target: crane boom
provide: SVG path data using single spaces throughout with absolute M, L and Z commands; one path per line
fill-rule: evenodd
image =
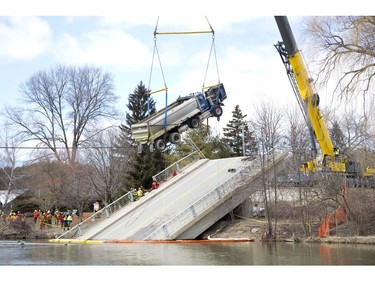
M 304 113 L 308 118 L 315 138 L 319 144 L 323 157 L 323 165 L 327 166 L 331 171 L 345 172 L 347 159 L 344 157 L 338 157 L 338 150 L 334 148 L 326 125 L 319 109 L 319 98 L 318 94 L 314 93 L 308 73 L 308 72 L 303 60 L 302 55 L 297 46 L 295 39 L 288 21 L 287 17 L 283 16 L 274 16 L 283 41 L 278 43 L 276 47 L 283 60 L 284 64 L 288 64 L 289 72 L 288 74 L 294 76 L 298 88 L 298 92 L 302 101 Z M 316 169 L 316 165 L 315 160 L 305 163 L 305 168 L 308 170 L 312 170 Z

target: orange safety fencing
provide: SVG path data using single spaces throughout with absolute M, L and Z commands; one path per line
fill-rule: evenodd
M 336 210 L 334 214 L 329 214 L 325 215 L 323 223 L 320 226 L 318 231 L 318 235 L 320 238 L 324 238 L 329 236 L 330 227 L 334 227 L 343 223 L 347 220 L 347 216 L 345 208 L 344 208 L 340 206 Z M 347 196 L 346 188 L 347 187 L 343 186 L 344 199 L 345 207 L 346 205 L 346 194 Z
M 325 215 L 323 223 L 320 226 L 318 232 L 319 237 L 323 238 L 329 236 L 329 217 L 330 217 L 329 215 Z
M 338 207 L 340 208 L 336 209 L 335 214 L 332 220 L 330 220 L 330 226 L 333 227 L 337 225 L 335 224 L 339 225 L 346 221 L 347 218 L 345 209 L 342 207 Z

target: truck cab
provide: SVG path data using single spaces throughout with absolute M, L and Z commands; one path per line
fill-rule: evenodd
M 208 102 L 210 105 L 210 113 L 214 116 L 219 120 L 223 112 L 222 107 L 225 104 L 221 103 L 227 98 L 227 95 L 223 84 L 222 83 L 215 87 L 210 87 L 205 93 L 206 98 Z

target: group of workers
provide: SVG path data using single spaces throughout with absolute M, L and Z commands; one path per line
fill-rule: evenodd
M 71 226 L 73 219 L 73 215 L 72 211 L 68 210 L 65 212 L 60 212 L 56 210 L 53 216 L 51 211 L 44 212 L 40 210 L 35 210 L 33 213 L 33 218 L 34 224 L 39 224 L 39 229 L 51 228 L 53 226 L 52 222 L 54 217 L 54 223 L 56 227 L 60 226 L 65 230 L 69 230 Z M 0 221 L 0 225 L 7 224 L 14 222 L 26 222 L 26 218 L 25 214 L 24 214 L 19 211 L 16 212 L 12 210 L 8 214 L 3 211 L 1 213 Z
M 52 215 L 50 211 L 44 212 L 36 210 L 35 210 L 33 214 L 34 221 L 35 225 L 39 219 L 39 227 L 41 230 L 46 228 L 46 226 L 49 228 L 53 227 L 52 226 Z
M 16 211 L 11 210 L 8 215 L 4 212 L 6 211 L 2 211 L 1 214 L 0 224 L 9 224 L 12 222 L 25 222 L 25 218 L 24 213 L 23 215 L 20 211 L 14 212 Z
M 54 216 L 54 223 L 58 228 L 59 224 L 63 230 L 69 230 L 71 226 L 73 219 L 73 215 L 72 213 L 69 209 L 65 212 L 61 212 L 57 210 L 53 213 L 55 214 L 53 216 L 50 210 L 46 212 L 35 210 L 33 214 L 34 221 L 35 225 L 39 219 L 39 227 L 41 230 L 46 228 L 51 228 L 53 224 L 52 225 L 52 220 Z
M 145 193 L 143 186 L 141 185 L 138 189 L 136 193 L 136 200 L 137 200 L 144 195 L 144 191 Z M 151 186 L 148 191 L 150 192 L 155 189 L 156 189 L 161 185 L 155 180 L 157 179 L 153 178 L 153 182 L 152 182 Z
M 153 180 L 151 186 L 148 190 L 148 192 L 152 192 L 150 191 L 157 189 L 160 185 L 158 181 L 157 181 L 155 177 L 153 177 Z M 136 192 L 136 200 L 137 200 L 144 195 L 145 191 L 142 185 L 141 185 Z M 177 174 L 178 173 L 174 170 L 171 175 L 171 177 L 175 177 Z M 167 179 L 163 180 L 166 181 Z
M 73 215 L 72 211 L 68 210 L 65 212 L 61 212 L 57 210 L 54 213 L 54 215 L 52 215 L 51 211 L 43 212 L 40 210 L 35 210 L 33 213 L 33 217 L 35 225 L 39 220 L 39 227 L 41 230 L 47 228 L 52 228 L 52 219 L 54 216 L 54 223 L 56 227 L 60 225 L 63 230 L 69 230 L 71 226 L 73 219 Z M 1 218 L 0 223 L 6 223 L 8 224 L 13 221 L 17 221 L 26 222 L 25 217 L 19 210 L 16 214 L 12 209 L 9 214 L 10 215 L 6 215 L 4 211 L 1 212 Z M 151 186 L 148 190 L 150 192 L 157 189 L 160 185 L 158 181 L 154 177 Z M 144 195 L 145 191 L 142 185 L 138 189 L 135 194 L 136 196 L 136 201 Z M 97 212 L 99 209 L 99 203 L 95 201 L 94 206 L 94 212 Z M 173 170 L 172 178 L 178 174 Z

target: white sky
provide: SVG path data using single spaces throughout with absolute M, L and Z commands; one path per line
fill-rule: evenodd
M 4 105 L 15 104 L 20 96 L 19 85 L 40 70 L 47 70 L 59 63 L 79 66 L 84 64 L 98 66 L 114 75 L 115 92 L 120 98 L 118 109 L 125 114 L 128 97 L 141 80 L 153 90 L 164 88 L 158 60 L 154 60 L 152 79 L 149 81 L 154 44 L 153 32 L 159 16 L 158 31 L 179 31 L 208 30 L 207 17 L 215 32 L 215 44 L 220 82 L 224 84 L 228 95 L 220 122 L 210 118 L 210 124 L 219 130 L 231 119 L 234 106 L 239 104 L 244 114 L 251 116 L 255 104 L 262 99 L 271 100 L 279 106 L 295 106 L 296 102 L 290 86 L 281 60 L 273 45 L 281 39 L 273 15 L 287 15 L 299 47 L 303 49 L 300 43 L 303 16 L 309 15 L 336 15 L 348 13 L 355 14 L 360 12 L 341 4 L 337 6 L 330 0 L 332 7 L 323 1 L 306 2 L 298 1 L 262 1 L 254 7 L 253 1 L 178 1 L 96 1 L 52 1 L 48 0 L 26 1 L 13 0 L 0 9 L 0 87 L 1 111 Z M 178 96 L 200 91 L 203 83 L 212 40 L 212 34 L 200 34 L 198 35 L 157 35 L 157 44 L 168 90 L 168 103 L 174 101 Z M 212 55 L 205 85 L 217 84 L 218 79 L 214 58 Z M 158 110 L 165 106 L 165 91 L 154 95 Z

